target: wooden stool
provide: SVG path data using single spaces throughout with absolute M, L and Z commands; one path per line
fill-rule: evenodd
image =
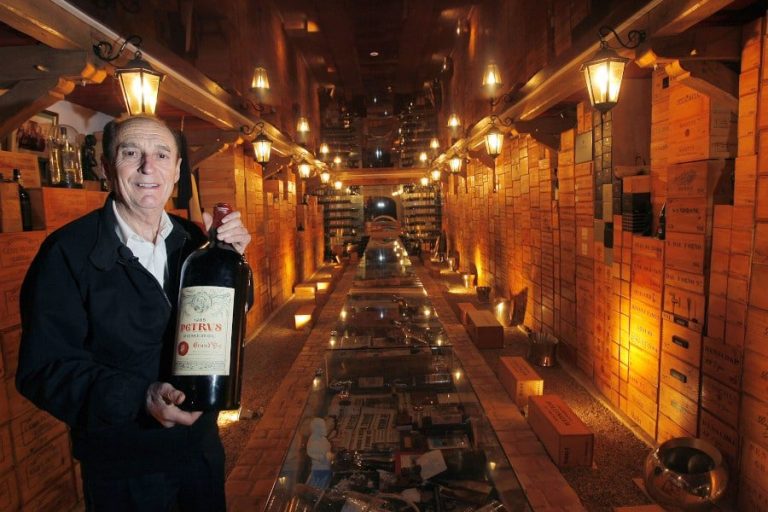
M 484 310 L 474 310 L 467 313 L 468 320 L 467 329 L 473 341 L 478 348 L 503 348 L 504 344 L 504 331 L 501 325 L 490 311 Z

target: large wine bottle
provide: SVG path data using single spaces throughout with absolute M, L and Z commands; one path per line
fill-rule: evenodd
M 186 394 L 185 400 L 181 405 L 181 409 L 202 411 L 236 409 L 240 406 L 244 341 L 250 269 L 245 259 L 230 245 L 217 240 L 217 230 L 222 220 L 232 209 L 229 204 L 219 203 L 214 208 L 214 219 L 209 232 L 209 242 L 189 256 L 183 264 L 180 287 L 178 309 L 178 319 L 172 371 L 172 384 Z

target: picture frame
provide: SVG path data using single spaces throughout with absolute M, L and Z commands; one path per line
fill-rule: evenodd
M 10 135 L 9 147 L 11 151 L 30 153 L 36 154 L 41 159 L 47 159 L 49 152 L 49 140 L 53 127 L 58 126 L 58 113 L 45 110 L 33 116 L 22 124 L 19 128 L 13 131 Z

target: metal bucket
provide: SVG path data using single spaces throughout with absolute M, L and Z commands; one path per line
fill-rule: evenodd
M 556 355 L 558 339 L 550 334 L 538 332 L 531 332 L 529 335 L 529 341 L 527 359 L 535 365 L 545 367 L 550 367 L 556 365 Z

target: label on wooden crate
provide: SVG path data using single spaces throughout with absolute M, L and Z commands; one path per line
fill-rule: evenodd
M 632 255 L 645 257 L 657 261 L 663 262 L 664 250 L 664 242 L 654 238 L 635 235 L 628 233 L 631 239 Z
M 702 409 L 699 428 L 699 436 L 703 439 L 710 441 L 721 453 L 724 457 L 729 468 L 739 467 L 736 463 L 739 453 L 739 437 L 736 429 L 722 422 L 714 415 Z
M 704 273 L 708 262 L 707 257 L 708 240 L 706 236 L 701 234 L 679 233 L 668 232 L 666 239 L 666 265 L 670 267 L 685 271 L 696 273 Z
M 663 303 L 663 297 L 661 291 L 654 290 L 641 285 L 633 285 L 631 287 L 631 292 L 630 297 L 633 302 L 638 301 L 644 302 L 646 304 L 661 310 Z M 626 296 L 623 292 L 622 296 Z M 628 282 L 627 285 L 629 287 Z
M 723 421 L 735 427 L 738 423 L 739 405 L 739 392 L 723 384 L 709 376 L 705 375 L 702 380 L 701 403 L 702 407 L 713 413 Z
M 659 377 L 659 358 L 651 355 L 640 349 L 635 346 L 630 345 L 629 352 L 629 381 L 636 389 L 652 399 L 657 400 L 657 388 Z
M 667 198 L 699 198 L 708 201 L 715 192 L 719 190 L 718 187 L 727 187 L 720 183 L 723 179 L 728 178 L 732 168 L 732 162 L 729 163 L 725 160 L 705 160 L 671 165 L 667 168 Z
M 630 330 L 630 343 L 642 349 L 654 357 L 658 357 L 659 353 L 659 347 L 661 318 L 660 311 L 656 308 L 645 304 L 639 301 L 631 301 Z
M 697 433 L 698 421 L 698 404 L 669 386 L 661 384 L 659 395 L 659 411 L 685 430 L 695 435 Z
M 742 389 L 756 398 L 764 401 L 768 401 L 768 357 L 762 355 L 747 349 L 744 354 L 742 385 Z
M 742 511 L 759 512 L 768 512 L 768 491 L 763 490 L 761 486 L 756 484 L 743 476 L 739 479 L 738 510 Z
M 748 437 L 742 437 L 741 444 L 741 466 L 742 476 L 759 485 L 768 488 L 768 449 Z
M 700 367 L 701 355 L 702 335 L 667 319 L 663 319 L 662 326 L 662 349 L 680 359 L 696 367 Z
M 65 424 L 61 422 L 49 414 L 39 409 L 34 409 L 12 420 L 10 426 L 13 439 L 13 447 L 16 460 L 22 460 L 34 453 L 41 451 L 48 444 L 59 435 L 66 432 Z
M 729 345 L 710 337 L 704 337 L 702 350 L 703 354 L 702 359 L 702 367 L 704 374 L 714 378 L 722 382 L 735 389 L 739 389 L 741 383 L 742 361 L 743 361 L 741 348 Z
M 632 260 L 631 266 L 632 280 L 632 284 L 642 286 L 661 293 L 663 286 L 663 259 L 652 259 L 645 256 L 635 255 Z
M 666 211 L 667 219 L 667 231 L 689 233 L 708 234 L 711 228 L 711 218 L 712 210 L 708 203 L 708 199 L 704 198 L 669 198 L 667 201 Z
M 668 386 L 678 391 L 688 397 L 695 397 L 699 394 L 700 372 L 698 368 L 676 358 L 669 354 L 662 352 L 661 357 L 660 383 Z
M 664 311 L 672 314 L 677 318 L 688 320 L 690 328 L 700 331 L 705 323 L 706 315 L 706 300 L 703 294 L 694 293 L 689 291 L 667 286 L 664 290 Z M 697 324 L 698 329 L 690 325 L 690 323 Z
M 666 268 L 664 271 L 664 282 L 666 286 L 670 286 L 696 293 L 703 294 L 705 287 L 705 277 L 701 274 L 692 273 L 670 268 Z
M 745 347 L 756 352 L 768 357 L 768 311 L 758 308 L 750 306 L 748 309 L 748 313 L 745 343 Z
M 44 231 L 30 231 L 32 232 L 10 233 L 0 233 L 0 267 L 6 269 L 14 267 L 20 272 L 24 273 L 37 253 L 46 234 Z
M 71 469 L 71 459 L 67 435 L 62 435 L 54 441 L 49 443 L 34 455 L 18 463 L 17 470 L 21 499 L 23 503 L 30 501 L 42 491 L 59 481 L 62 475 Z
M 19 272 L 18 268 L 7 268 L 3 267 L 0 271 L 0 329 L 4 329 L 20 324 L 20 311 L 19 294 L 24 276 L 24 272 Z
M 747 394 L 742 394 L 742 398 L 740 420 L 740 432 L 750 438 L 764 447 L 768 448 L 768 419 L 768 403 L 762 401 L 752 397 Z

